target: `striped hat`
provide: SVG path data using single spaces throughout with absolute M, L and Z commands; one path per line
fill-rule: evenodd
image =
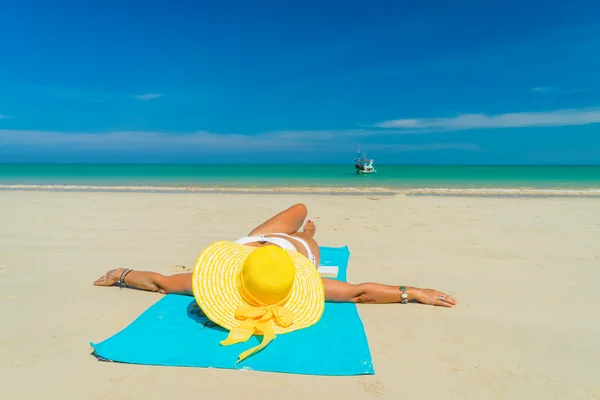
M 321 318 L 324 308 L 324 291 L 322 281 L 315 266 L 303 255 L 295 251 L 288 251 L 274 245 L 268 245 L 257 247 L 246 246 L 227 241 L 219 241 L 207 247 L 200 255 L 195 265 L 192 285 L 194 297 L 202 310 L 211 321 L 230 331 L 226 340 L 222 341 L 220 345 L 229 345 L 245 342 L 253 335 L 263 335 L 263 340 L 259 345 L 244 352 L 239 355 L 238 362 L 267 346 L 277 335 L 313 326 Z

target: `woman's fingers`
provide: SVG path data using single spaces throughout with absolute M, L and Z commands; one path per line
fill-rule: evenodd
M 444 301 L 452 305 L 456 305 L 457 303 L 456 299 L 453 297 L 448 295 L 444 295 Z
M 436 306 L 452 307 L 458 303 L 455 298 L 445 293 L 436 290 L 430 289 L 424 289 L 420 291 L 421 295 L 420 298 L 416 298 L 419 302 Z
M 451 296 L 441 292 L 438 292 L 438 300 L 435 304 L 438 306 L 451 307 L 457 304 L 457 303 L 456 299 Z

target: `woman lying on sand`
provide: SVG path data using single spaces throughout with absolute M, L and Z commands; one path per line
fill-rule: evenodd
M 293 249 L 311 260 L 315 266 L 319 265 L 320 258 L 319 247 L 315 239 L 316 227 L 313 222 L 307 220 L 302 232 L 299 231 L 307 216 L 307 207 L 302 204 L 297 204 L 276 215 L 250 232 L 249 237 L 236 241 L 246 246 L 259 247 L 267 245 L 274 245 L 286 249 Z M 110 271 L 93 283 L 97 286 L 111 286 L 119 282 L 120 276 L 125 275 L 122 283 L 134 288 L 167 294 L 171 293 L 192 295 L 192 273 L 177 274 L 170 276 L 165 276 L 153 272 L 129 271 L 125 274 L 125 269 L 121 268 Z M 372 304 L 397 303 L 402 301 L 401 293 L 399 286 L 391 286 L 374 283 L 351 284 L 322 277 L 326 301 L 338 302 L 368 303 Z M 457 303 L 454 298 L 442 292 L 435 290 L 406 286 L 407 301 L 414 300 L 424 304 L 439 306 L 451 307 Z
M 233 242 L 217 242 L 206 248 L 199 257 L 193 272 L 166 276 L 152 272 L 135 271 L 123 268 L 111 270 L 93 283 L 97 286 L 111 286 L 117 283 L 133 288 L 169 294 L 183 294 L 195 296 L 197 303 L 209 319 L 230 331 L 229 337 L 221 344 L 226 345 L 247 341 L 253 334 L 265 335 L 262 344 L 241 354 L 240 360 L 263 348 L 275 337 L 275 333 L 284 333 L 310 326 L 319 320 L 323 311 L 324 301 L 381 304 L 386 303 L 406 303 L 412 300 L 429 305 L 451 307 L 457 304 L 454 298 L 440 291 L 407 286 L 393 286 L 374 283 L 352 284 L 320 277 L 317 269 L 320 259 L 319 246 L 315 240 L 316 226 L 309 220 L 304 224 L 308 210 L 304 204 L 297 204 L 275 216 L 256 228 L 246 237 Z

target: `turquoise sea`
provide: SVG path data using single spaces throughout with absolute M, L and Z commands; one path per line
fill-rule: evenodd
M 59 185 L 102 186 L 146 186 L 207 188 L 212 187 L 235 188 L 316 187 L 325 188 L 379 188 L 400 189 L 423 188 L 520 188 L 543 189 L 600 189 L 600 166 L 430 166 L 376 165 L 377 173 L 366 176 L 356 175 L 353 164 L 345 165 L 206 165 L 120 164 L 0 164 L 0 188 L 15 185 Z

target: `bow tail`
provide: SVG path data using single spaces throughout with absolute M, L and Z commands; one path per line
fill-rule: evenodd
M 224 340 L 219 343 L 224 346 L 240 343 L 247 341 L 254 334 L 257 321 L 255 320 L 249 319 L 244 321 L 238 326 L 230 330 L 228 337 Z
M 275 338 L 275 334 L 272 329 L 268 322 L 264 323 L 260 322 L 256 324 L 256 330 L 257 330 L 263 333 L 263 339 L 259 345 L 245 351 L 238 356 L 238 360 L 236 363 L 240 362 L 251 355 L 263 349 Z

